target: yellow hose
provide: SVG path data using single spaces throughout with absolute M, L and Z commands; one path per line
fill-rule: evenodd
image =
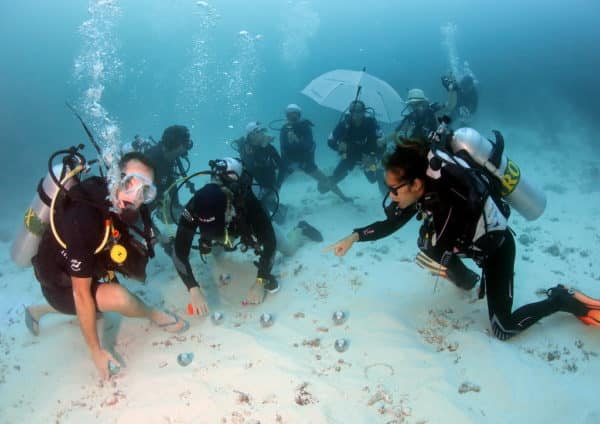
M 64 249 L 68 248 L 67 247 L 66 243 L 61 239 L 56 229 L 54 219 L 55 207 L 55 203 L 58 196 L 58 191 L 53 197 L 51 202 L 50 209 L 50 226 L 53 234 L 56 240 L 60 246 Z M 84 167 L 83 165 L 77 165 L 73 170 L 66 174 L 61 183 L 62 188 L 67 181 L 83 171 Z M 105 232 L 103 239 L 101 243 L 95 251 L 94 254 L 98 253 L 103 249 L 107 242 L 110 232 L 110 220 L 107 220 Z

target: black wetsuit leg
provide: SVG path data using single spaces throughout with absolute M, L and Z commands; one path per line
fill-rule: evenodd
M 355 160 L 348 159 L 344 159 L 339 162 L 334 171 L 332 177 L 333 183 L 337 183 L 345 178 L 348 174 L 355 166 Z
M 542 301 L 525 305 L 512 312 L 515 250 L 515 242 L 511 231 L 506 231 L 506 238 L 503 244 L 484 261 L 483 268 L 490 323 L 494 334 L 499 340 L 506 340 L 518 334 L 532 325 L 540 319 L 559 311 L 559 305 L 550 298 Z

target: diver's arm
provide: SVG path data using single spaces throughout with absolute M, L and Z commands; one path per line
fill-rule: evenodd
M 189 256 L 193 240 L 197 226 L 193 221 L 190 221 L 191 217 L 187 208 L 190 205 L 189 202 L 180 218 L 175 240 L 174 247 L 173 261 L 176 269 L 183 282 L 188 289 L 199 286 L 194 276 L 189 260 Z
M 364 227 L 354 229 L 353 233 L 357 234 L 358 238 L 356 241 L 374 241 L 388 236 L 402 227 L 416 215 L 416 207 L 408 207 L 396 215 L 383 221 L 378 221 Z
M 343 137 L 344 127 L 344 122 L 339 122 L 334 129 L 330 134 L 328 138 L 328 146 L 333 150 L 338 151 L 340 142 L 342 137 Z
M 110 353 L 102 349 L 99 339 L 96 324 L 96 303 L 91 291 L 92 281 L 92 277 L 81 277 L 71 276 L 72 287 L 75 307 L 82 334 L 92 356 L 95 366 L 103 379 L 108 379 L 110 375 L 109 368 L 109 361 L 113 361 L 115 364 L 119 364 Z
M 92 277 L 84 277 L 86 278 L 71 276 L 71 280 L 73 289 L 73 293 L 76 312 L 85 341 L 92 354 L 102 349 L 101 348 L 96 327 L 96 308 L 94 299 L 91 291 Z

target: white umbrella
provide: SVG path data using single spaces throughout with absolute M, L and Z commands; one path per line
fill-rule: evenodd
M 377 119 L 390 123 L 398 121 L 402 118 L 402 112 L 405 107 L 404 101 L 388 83 L 363 71 L 343 70 L 339 69 L 325 73 L 314 79 L 302 90 L 302 94 L 306 95 L 319 104 L 340 111 L 345 111 L 351 101 L 355 100 L 358 92 L 360 100 L 364 102 L 366 106 L 374 109 Z

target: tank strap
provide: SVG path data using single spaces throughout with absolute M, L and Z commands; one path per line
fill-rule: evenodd
M 37 187 L 37 192 L 40 199 L 47 207 L 51 207 L 52 200 L 46 193 L 43 188 L 43 179 L 40 179 L 40 180 Z
M 492 130 L 494 134 L 496 142 L 491 144 L 493 145 L 489 161 L 497 168 L 499 168 L 501 164 L 501 161 L 504 150 L 504 139 L 501 133 L 496 130 Z

